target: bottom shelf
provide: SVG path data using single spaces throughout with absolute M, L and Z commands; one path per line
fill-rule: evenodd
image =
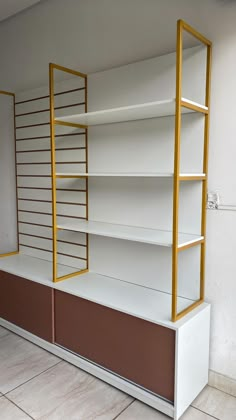
M 85 299 L 145 320 L 172 328 L 177 329 L 181 321 L 174 323 L 171 322 L 171 302 L 172 298 L 171 294 L 137 285 L 124 281 L 92 272 L 79 275 L 57 283 L 52 282 L 52 262 L 21 254 L 16 255 L 0 259 L 0 270 L 2 270 L 20 277 L 37 282 Z M 178 311 L 182 311 L 195 301 L 182 297 L 178 297 Z M 65 275 L 75 271 L 75 268 L 64 266 L 58 266 L 59 275 Z
M 148 288 L 130 283 L 110 277 L 91 272 L 68 279 L 68 280 L 57 283 L 56 288 L 57 289 L 65 292 L 88 300 L 128 314 L 134 316 L 162 325 L 166 325 L 174 327 L 178 324 L 171 322 L 171 302 L 172 298 L 171 294 Z M 178 310 L 181 311 L 188 307 L 194 301 L 180 297 L 178 299 Z

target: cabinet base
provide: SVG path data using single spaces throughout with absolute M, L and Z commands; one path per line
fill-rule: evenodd
M 7 329 L 44 349 L 94 376 L 104 381 L 126 393 L 163 413 L 176 420 L 175 413 L 175 407 L 171 404 L 143 389 L 96 365 L 54 344 L 48 342 L 5 320 L 0 317 L 0 325 Z

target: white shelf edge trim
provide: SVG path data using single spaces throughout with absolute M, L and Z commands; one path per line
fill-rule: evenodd
M 59 230 L 65 230 L 78 232 L 87 233 L 100 236 L 111 237 L 111 238 L 127 240 L 149 244 L 157 245 L 161 246 L 172 247 L 172 231 L 169 231 L 147 228 L 115 224 L 93 221 L 80 221 L 72 222 L 70 221 L 56 224 Z M 183 246 L 197 242 L 204 237 L 197 235 L 185 233 L 179 233 L 179 248 L 183 247 Z
M 182 101 L 191 105 L 200 107 L 200 109 L 201 107 L 203 111 L 204 110 L 208 111 L 208 107 L 202 104 L 200 104 L 194 101 L 187 99 L 183 97 L 182 96 L 181 101 Z
M 136 120 L 155 118 L 164 116 L 168 116 L 175 115 L 175 98 L 169 99 L 127 106 L 108 109 L 79 114 L 69 115 L 56 118 L 56 121 L 64 121 L 77 124 L 76 123 L 84 125 L 96 125 L 122 122 Z M 209 110 L 206 106 L 190 100 L 183 98 L 182 99 L 184 102 L 202 109 L 203 110 Z M 182 112 L 185 113 L 194 112 L 193 110 L 183 107 Z
M 204 240 L 204 236 L 198 236 L 197 239 L 196 239 L 189 241 L 186 242 L 181 244 L 182 245 L 178 245 L 178 249 L 180 249 L 188 245 L 190 245 L 200 241 Z
M 55 176 L 62 177 L 114 177 L 141 177 L 148 178 L 157 177 L 163 178 L 167 177 L 172 178 L 174 175 L 174 173 L 121 173 L 123 172 L 117 173 L 108 172 L 110 173 L 95 172 L 93 173 L 83 172 L 79 172 L 75 173 L 71 172 L 58 172 Z M 193 177 L 201 179 L 202 177 L 206 177 L 204 173 L 180 173 L 179 177 Z M 60 162 L 57 163 L 60 164 Z

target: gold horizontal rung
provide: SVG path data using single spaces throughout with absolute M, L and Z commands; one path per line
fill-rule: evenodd
M 0 258 L 2 258 L 10 256 L 19 254 L 19 251 L 15 251 L 13 252 L 6 253 L 4 254 L 0 254 Z
M 201 299 L 197 300 L 197 301 L 193 303 L 185 309 L 180 312 L 181 313 L 176 314 L 175 322 L 176 321 L 177 321 L 189 313 L 194 309 L 196 308 L 204 302 L 204 299 Z
M 0 90 L 0 94 L 12 96 L 13 96 L 14 98 L 15 94 L 11 92 L 5 91 Z
M 200 239 L 195 241 L 187 244 L 185 245 L 180 246 L 176 249 L 179 251 L 185 250 L 187 249 L 201 244 L 204 243 L 204 238 L 202 238 Z
M 56 178 L 61 179 L 65 179 L 72 178 L 70 179 L 81 178 L 86 178 L 89 176 L 85 175 L 69 174 L 71 175 L 56 175 Z
M 55 119 L 54 122 L 54 124 L 59 125 L 73 127 L 78 128 L 82 128 L 86 129 L 88 127 L 85 125 L 74 123 L 72 123 L 60 120 Z
M 200 175 L 196 175 L 192 174 L 194 175 L 180 175 L 179 178 L 180 181 L 196 181 L 200 180 L 201 181 L 205 181 L 206 179 L 206 175 L 204 174 Z
M 54 69 L 66 72 L 67 73 L 74 75 L 79 76 L 86 79 L 87 77 L 87 75 L 83 73 L 70 69 L 66 67 L 62 66 L 52 63 L 50 63 L 50 66 Z
M 208 114 L 208 108 L 200 105 L 183 100 L 181 100 L 181 106 L 185 108 L 187 108 L 193 111 L 202 113 L 204 114 Z
M 62 276 L 57 278 L 55 282 L 57 282 L 65 280 L 73 277 L 76 276 L 87 273 L 90 270 L 86 269 L 81 270 L 76 272 L 71 273 L 67 275 Z
M 183 29 L 199 40 L 199 41 L 208 46 L 211 46 L 212 44 L 212 42 L 205 37 L 188 24 L 185 21 L 181 20 L 180 19 L 180 23 Z

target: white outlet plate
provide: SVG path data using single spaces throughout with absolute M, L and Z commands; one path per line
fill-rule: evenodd
M 219 194 L 216 192 L 208 192 L 207 197 L 207 209 L 218 209 L 219 207 L 220 201 Z

